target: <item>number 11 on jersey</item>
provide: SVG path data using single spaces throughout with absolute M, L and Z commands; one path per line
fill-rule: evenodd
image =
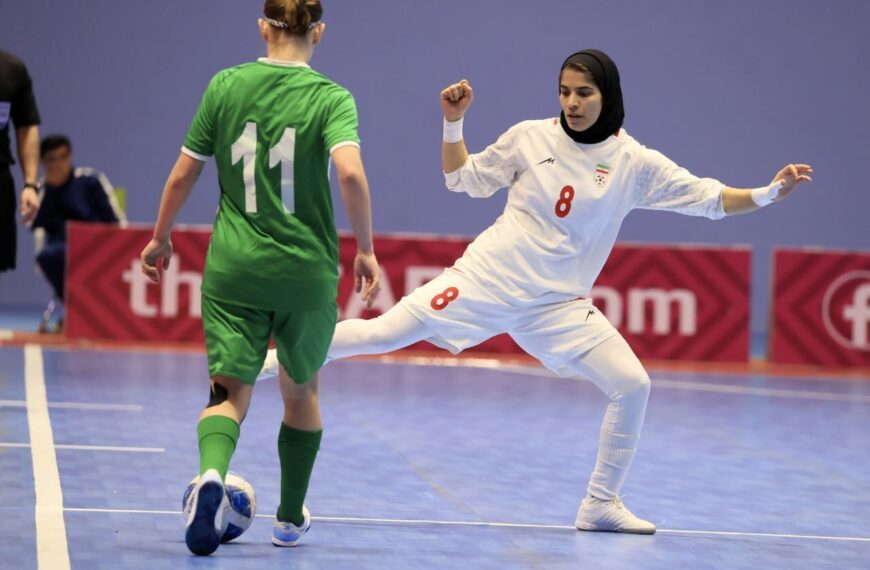
M 249 213 L 257 213 L 256 182 L 255 178 L 256 166 L 257 126 L 255 122 L 248 122 L 239 138 L 231 145 L 231 162 L 234 166 L 241 160 L 243 165 L 243 178 L 245 190 L 245 211 Z M 296 129 L 292 127 L 286 127 L 280 140 L 269 152 L 269 167 L 274 168 L 280 165 L 280 179 L 281 197 L 285 214 L 295 214 L 294 163 Z

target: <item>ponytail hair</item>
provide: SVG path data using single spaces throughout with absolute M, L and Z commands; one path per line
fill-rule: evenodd
M 280 29 L 286 33 L 297 36 L 304 36 L 321 21 L 323 10 L 320 0 L 266 0 L 264 7 L 264 19 L 272 26 Z

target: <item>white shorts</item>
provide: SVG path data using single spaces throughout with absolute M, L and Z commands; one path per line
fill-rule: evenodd
M 567 365 L 578 356 L 611 337 L 620 334 L 588 298 L 536 306 L 516 306 L 497 298 L 471 276 L 450 267 L 436 278 L 401 299 L 399 303 L 437 334 L 427 341 L 456 354 L 501 333 L 508 333 L 519 346 L 553 372 L 566 376 L 575 374 Z

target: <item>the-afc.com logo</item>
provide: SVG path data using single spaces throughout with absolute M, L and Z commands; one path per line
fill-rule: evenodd
M 833 281 L 827 289 L 823 299 L 822 308 L 822 314 L 825 327 L 828 333 L 837 343 L 846 348 L 853 350 L 870 351 L 870 335 L 868 331 L 870 327 L 870 270 L 860 270 L 843 274 Z

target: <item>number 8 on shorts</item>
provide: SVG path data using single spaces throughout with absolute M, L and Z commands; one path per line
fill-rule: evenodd
M 459 290 L 455 287 L 449 287 L 441 293 L 433 297 L 430 304 L 433 310 L 440 311 L 446 307 L 459 296 Z

